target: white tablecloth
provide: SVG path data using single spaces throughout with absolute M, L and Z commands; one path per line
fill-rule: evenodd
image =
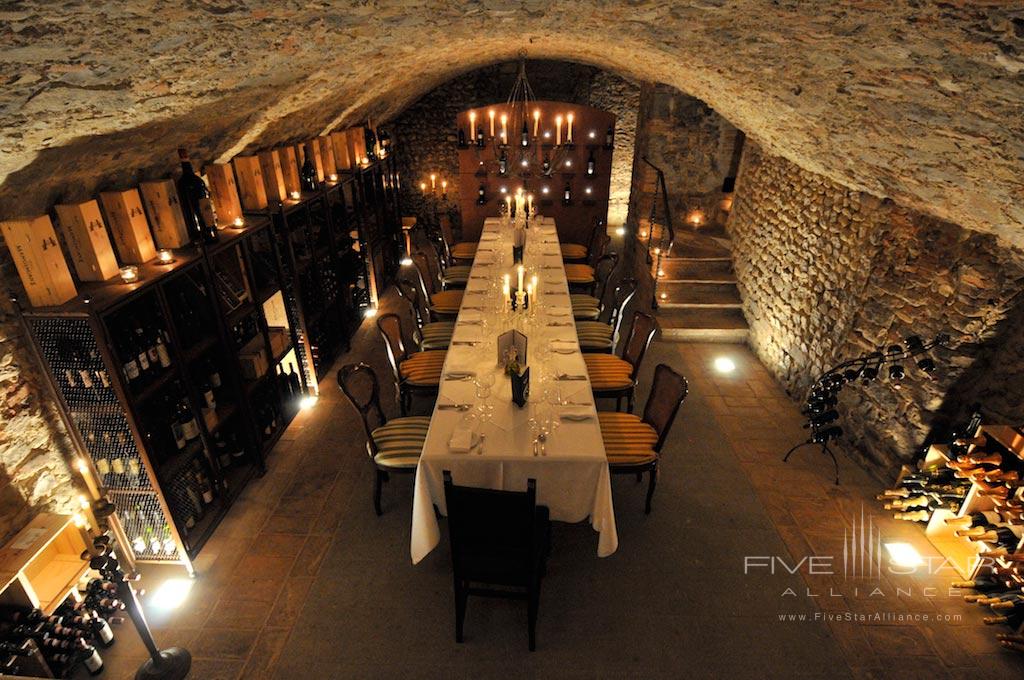
M 416 564 L 438 545 L 440 534 L 434 506 L 446 514 L 442 471 L 450 470 L 455 484 L 524 492 L 529 477 L 537 481 L 538 504 L 548 506 L 552 520 L 570 522 L 589 520 L 599 535 L 597 555 L 608 556 L 618 548 L 609 472 L 589 380 L 557 380 L 557 375 L 587 375 L 576 335 L 566 279 L 553 220 L 529 228 L 524 260 L 527 282 L 534 273 L 540 279 L 532 316 L 517 312 L 516 327 L 528 336 L 528 364 L 531 370 L 531 401 L 522 409 L 512 404 L 510 382 L 497 365 L 496 336 L 510 325 L 494 307 L 501 294 L 487 293 L 491 280 L 499 283 L 505 273 L 510 273 L 515 288 L 516 274 L 511 252 L 511 226 L 498 219 L 486 220 L 443 374 L 464 370 L 478 375 L 491 370 L 496 377 L 490 401 L 494 408 L 492 420 L 475 426 L 484 435 L 483 452 L 478 447 L 467 453 L 451 453 L 448 442 L 466 412 L 444 409 L 441 405 L 476 404 L 476 387 L 472 381 L 443 379 L 416 475 L 412 518 L 411 557 Z M 535 455 L 534 436 L 529 423 L 532 408 L 549 413 L 588 413 L 591 418 L 577 423 L 559 419 L 560 426 L 547 438 L 545 455 Z M 553 339 L 570 341 L 571 354 L 554 353 L 542 364 L 534 359 L 539 347 Z M 542 390 L 556 387 L 567 406 L 542 405 Z M 480 317 L 488 319 L 486 330 L 477 323 Z M 472 347 L 459 342 L 477 342 Z

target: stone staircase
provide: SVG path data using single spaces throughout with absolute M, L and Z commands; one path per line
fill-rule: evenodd
M 683 227 L 676 232 L 675 242 L 669 252 L 661 254 L 660 271 L 654 271 L 658 264 L 658 252 L 652 248 L 651 274 L 658 276 L 656 294 L 658 307 L 657 312 L 662 339 L 681 342 L 711 342 L 746 343 L 749 328 L 741 310 L 741 300 L 732 266 L 731 255 L 724 237 Z M 655 243 L 659 242 L 659 228 L 654 228 Z

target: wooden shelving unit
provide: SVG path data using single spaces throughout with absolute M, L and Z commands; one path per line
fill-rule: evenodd
M 117 510 L 111 520 L 124 549 L 136 561 L 180 561 L 188 567 L 251 477 L 264 471 L 264 460 L 300 407 L 303 396 L 317 393 L 319 380 L 348 343 L 368 307 L 376 307 L 378 292 L 397 267 L 400 220 L 397 173 L 392 158 L 372 160 L 358 143 L 364 131 L 354 128 L 339 138 L 350 147 L 347 165 L 326 172 L 315 190 L 260 203 L 264 208 L 233 217 L 214 242 L 171 250 L 171 262 L 148 261 L 138 267 L 138 280 L 125 284 L 119 277 L 79 285 L 78 295 L 61 305 L 22 310 L 21 317 L 33 350 L 43 366 L 80 458 L 77 466 Z M 259 194 L 265 184 L 253 173 L 253 163 L 217 167 L 223 189 L 234 167 L 239 186 Z M 290 183 L 297 175 L 298 167 L 282 167 Z M 324 136 L 310 143 L 323 149 L 332 142 Z M 237 207 L 239 198 L 231 194 L 220 199 Z M 40 578 L 59 580 L 61 573 L 40 573 Z M 166 353 L 157 360 L 158 337 Z M 243 192 L 243 201 L 260 200 Z
M 49 615 L 74 592 L 78 583 L 89 568 L 88 562 L 82 560 L 81 553 L 86 549 L 87 539 L 84 530 L 78 527 L 70 516 L 47 513 L 42 513 L 36 517 L 0 550 L 0 600 L 3 604 L 38 608 Z

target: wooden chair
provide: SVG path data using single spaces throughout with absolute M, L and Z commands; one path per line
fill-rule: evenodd
M 450 220 L 447 215 L 442 215 L 439 220 L 439 224 L 443 241 L 444 240 L 447 252 L 452 261 L 470 261 L 474 259 L 479 242 L 455 242 Z
M 393 371 L 401 414 L 405 415 L 411 406 L 413 398 L 417 395 L 436 397 L 446 355 L 446 350 L 431 350 L 409 353 L 405 346 L 400 317 L 392 312 L 377 318 L 377 327 L 385 343 L 388 358 Z
M 622 280 L 616 288 L 613 295 L 613 304 L 607 322 L 599 321 L 576 321 L 576 327 L 579 343 L 583 352 L 613 352 L 618 344 L 620 329 L 625 309 L 636 293 L 637 283 L 635 279 L 628 278 Z
M 421 251 L 417 251 L 413 256 L 413 260 L 424 301 L 430 313 L 431 320 L 452 319 L 457 316 L 463 300 L 464 291 L 460 290 L 447 291 L 440 289 L 440 281 L 437 274 L 431 267 L 427 256 Z
M 550 547 L 550 522 L 548 508 L 536 505 L 536 481 L 528 479 L 526 492 L 516 492 L 455 486 L 447 469 L 443 474 L 452 556 L 456 612 L 456 642 L 463 643 L 463 627 L 468 596 L 475 595 L 527 600 L 529 648 L 533 652 L 536 647 L 536 626 L 541 581 Z
M 591 247 L 593 247 L 600 223 L 594 225 L 585 244 L 568 242 L 560 245 L 561 254 L 564 261 L 584 261 L 588 259 Z
M 603 310 L 603 299 L 608 285 L 618 264 L 618 255 L 614 253 L 607 253 L 599 260 L 595 270 L 596 283 L 593 295 L 584 293 L 571 293 L 570 296 L 575 320 L 597 320 Z
M 642 361 L 657 330 L 657 323 L 653 316 L 638 311 L 634 313 L 632 326 L 623 350 L 621 358 L 612 354 L 601 354 L 589 353 L 583 355 L 595 398 L 616 398 L 616 411 L 621 410 L 621 401 L 624 396 L 627 400 L 627 412 L 633 413 L 636 383 Z
M 611 240 L 607 234 L 599 231 L 596 237 L 595 242 L 591 250 L 589 264 L 564 264 L 568 285 L 579 287 L 590 287 L 592 292 L 596 282 L 595 276 L 597 264 L 606 252 Z
M 454 321 L 427 322 L 429 311 L 424 307 L 418 284 L 403 278 L 398 281 L 396 287 L 399 294 L 409 305 L 414 326 L 413 339 L 420 351 L 429 350 L 441 350 L 449 347 L 455 324 Z
M 437 265 L 438 277 L 443 291 L 452 288 L 465 288 L 471 272 L 472 266 L 468 264 L 449 264 L 445 255 L 445 247 L 443 243 L 433 242 L 435 256 L 433 260 Z
M 381 495 L 383 482 L 389 481 L 389 473 L 411 473 L 415 471 L 423 448 L 430 422 L 430 417 L 401 417 L 387 420 L 380 403 L 378 378 L 372 368 L 364 363 L 344 365 L 337 373 L 337 379 L 340 389 L 360 415 L 367 439 L 365 447 L 376 472 L 373 491 L 373 502 L 376 515 L 381 516 Z
M 659 364 L 655 370 L 652 387 L 641 418 L 630 413 L 610 412 L 597 412 L 610 470 L 614 474 L 636 474 L 639 482 L 644 472 L 650 473 L 645 505 L 645 513 L 651 513 L 651 503 L 656 484 L 661 449 L 680 407 L 688 393 L 687 379 L 665 364 Z

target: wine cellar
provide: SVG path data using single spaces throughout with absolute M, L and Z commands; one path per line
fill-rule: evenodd
M 61 305 L 25 307 L 21 314 L 70 424 L 72 437 L 81 453 L 80 468 L 114 502 L 116 524 L 136 561 L 180 561 L 188 567 L 248 480 L 264 471 L 266 457 L 305 399 L 317 395 L 319 382 L 376 300 L 379 285 L 393 276 L 397 257 L 398 181 L 390 157 L 341 169 L 330 166 L 324 175 L 258 210 L 244 210 L 245 193 L 236 211 L 217 209 L 231 219 L 212 242 L 160 249 L 111 280 L 83 284 L 73 299 Z M 157 212 L 149 211 L 155 225 L 161 223 Z

